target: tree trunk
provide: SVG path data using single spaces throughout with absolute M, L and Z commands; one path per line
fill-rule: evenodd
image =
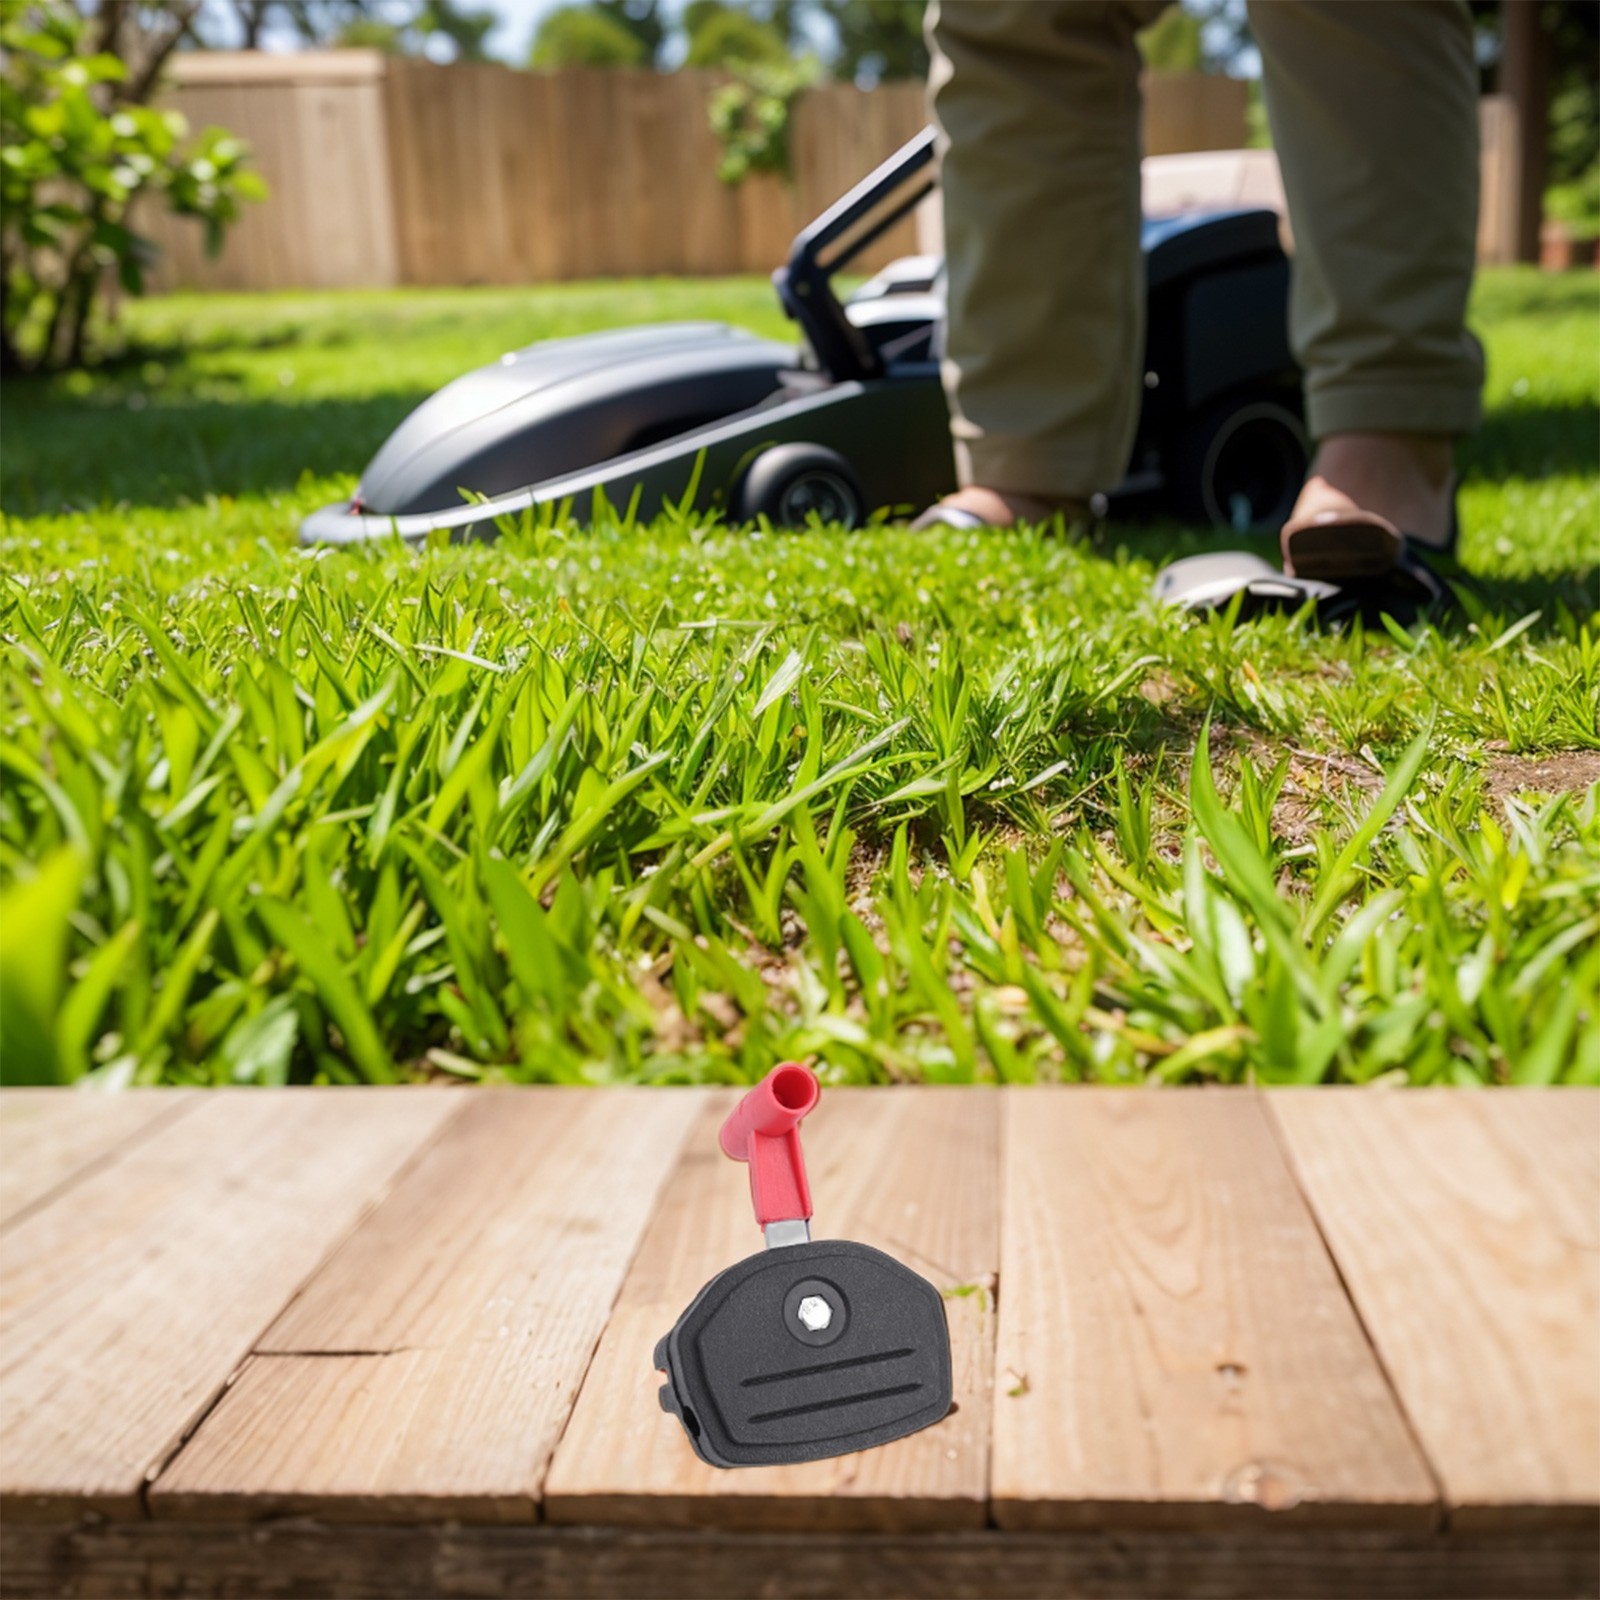
M 1516 212 L 1516 261 L 1539 261 L 1548 135 L 1549 97 L 1549 39 L 1542 26 L 1540 7 L 1531 0 L 1514 0 L 1502 7 L 1502 55 L 1499 86 L 1515 107 L 1519 146 Z
M 84 365 L 87 329 L 94 303 L 96 287 L 101 268 L 91 263 L 81 270 L 74 286 L 68 325 L 68 343 L 64 365 L 71 370 Z

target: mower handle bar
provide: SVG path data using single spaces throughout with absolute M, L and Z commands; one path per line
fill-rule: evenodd
M 935 150 L 935 130 L 926 127 L 806 227 L 794 239 L 787 262 L 773 273 L 773 282 L 786 313 L 798 323 L 821 366 L 838 381 L 881 377 L 884 364 L 877 350 L 849 318 L 832 289 L 831 278 L 919 204 L 936 186 L 935 176 L 929 171 L 879 217 L 872 214 L 909 182 L 932 167 Z

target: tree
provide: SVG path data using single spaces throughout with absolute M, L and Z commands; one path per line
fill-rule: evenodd
M 343 27 L 332 43 L 341 48 L 372 48 L 398 55 L 432 55 L 440 48 L 454 60 L 481 61 L 486 59 L 485 39 L 496 23 L 494 12 L 462 9 L 452 0 L 432 0 L 410 15 L 380 13 L 375 9 L 356 16 Z
M 305 45 L 321 46 L 333 45 L 349 30 L 367 21 L 395 27 L 394 19 L 379 16 L 380 7 L 372 0 L 216 0 L 198 8 L 191 30 L 198 44 L 249 49 L 259 49 L 274 30 L 292 31 Z
M 291 33 L 308 47 L 358 47 L 382 49 L 397 54 L 442 54 L 458 60 L 482 60 L 486 57 L 485 40 L 497 21 L 492 9 L 472 10 L 457 0 L 210 0 L 200 10 L 189 35 L 194 43 L 220 47 L 260 48 L 275 36 Z
M 925 79 L 930 61 L 923 33 L 924 0 L 810 0 L 815 11 L 829 22 L 837 39 L 830 63 L 835 74 L 841 78 L 871 82 L 901 79 Z
M 641 38 L 612 16 L 590 5 L 567 5 L 549 13 L 539 27 L 530 56 L 530 65 L 538 70 L 574 66 L 607 67 L 627 67 L 647 64 L 647 49 Z
M 192 140 L 182 116 L 149 105 L 165 62 L 193 20 L 199 4 L 136 7 L 119 0 L 103 0 L 90 20 L 62 3 L 9 6 L 0 33 L 0 370 L 82 365 L 96 297 L 113 276 L 128 293 L 140 293 L 153 246 L 132 228 L 134 206 L 154 202 L 203 224 L 208 249 L 215 251 L 243 202 L 265 194 L 259 178 L 248 169 L 248 149 L 223 129 L 208 129 Z
M 688 49 L 685 64 L 692 67 L 719 68 L 762 64 L 776 67 L 790 60 L 789 46 L 775 28 L 751 11 L 724 4 L 721 0 L 691 0 L 684 13 L 684 25 L 688 35 Z
M 591 0 L 592 9 L 612 19 L 638 39 L 643 47 L 645 61 L 657 64 L 669 30 L 661 8 L 661 0 Z
M 424 39 L 436 39 L 448 42 L 455 60 L 481 61 L 487 58 L 486 39 L 498 20 L 492 9 L 469 9 L 458 4 L 458 0 L 427 0 L 414 28 Z

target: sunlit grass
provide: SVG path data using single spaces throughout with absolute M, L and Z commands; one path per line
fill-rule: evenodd
M 1148 599 L 1153 562 L 1198 538 L 1179 529 L 1105 530 L 1090 540 L 964 532 L 763 535 L 676 518 L 578 533 L 531 524 L 496 546 L 303 554 L 291 542 L 298 515 L 338 492 L 410 400 L 467 365 L 534 336 L 654 316 L 767 317 L 767 288 L 751 282 L 153 303 L 138 310 L 139 355 L 103 375 L 5 395 L 4 788 L 0 796 L 0 1014 L 7 1077 L 269 1082 L 451 1075 L 596 1081 L 752 1078 L 784 1056 L 815 1056 L 843 1079 L 1600 1081 L 1600 631 L 1595 628 L 1597 313 L 1589 284 L 1501 273 L 1479 296 L 1491 365 L 1490 422 L 1465 461 L 1465 612 L 1430 629 L 1323 636 L 1297 620 L 1185 622 Z

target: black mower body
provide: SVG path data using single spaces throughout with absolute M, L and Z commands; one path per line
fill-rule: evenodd
M 925 132 L 803 232 L 773 281 L 804 337 L 797 348 L 717 323 L 666 324 L 541 342 L 459 378 L 417 408 L 378 451 L 350 500 L 320 509 L 301 526 L 304 543 L 345 543 L 435 532 L 492 537 L 501 523 L 538 506 L 570 504 L 574 516 L 587 519 L 598 497 L 651 518 L 668 502 L 743 520 L 804 523 L 809 513 L 854 526 L 878 511 L 914 512 L 950 490 L 956 482 L 939 364 L 944 308 L 942 261 L 920 256 L 896 262 L 841 304 L 832 293 L 832 277 L 931 189 L 932 138 Z M 1286 339 L 1287 266 L 1272 212 L 1243 211 L 1146 220 L 1144 250 L 1148 318 L 1144 402 L 1127 476 L 1109 500 L 1245 528 L 1281 517 L 1304 469 L 1299 380 Z

